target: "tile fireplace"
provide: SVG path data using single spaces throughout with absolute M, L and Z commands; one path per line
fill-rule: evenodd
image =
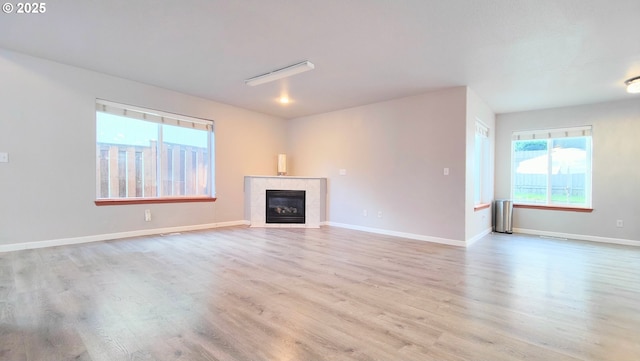
M 318 228 L 322 222 L 326 222 L 326 206 L 327 182 L 326 178 L 283 176 L 245 176 L 245 219 L 249 221 L 251 227 L 285 227 L 308 228 Z

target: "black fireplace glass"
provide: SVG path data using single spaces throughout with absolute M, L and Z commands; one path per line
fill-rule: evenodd
M 266 223 L 284 223 L 305 224 L 305 190 L 266 190 Z

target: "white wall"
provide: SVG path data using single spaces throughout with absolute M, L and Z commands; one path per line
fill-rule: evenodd
M 495 141 L 496 126 L 495 125 L 495 115 L 485 102 L 471 89 L 467 88 L 466 140 L 466 187 L 465 210 L 465 239 L 467 242 L 476 240 L 491 231 L 491 208 L 485 208 L 474 212 L 474 185 L 478 180 L 474 179 L 475 124 L 477 119 L 489 127 L 489 162 L 486 172 L 490 175 L 486 185 L 490 188 L 486 193 L 486 201 L 492 202 L 494 193 L 494 163 Z
M 461 242 L 465 241 L 465 169 L 466 87 L 460 87 L 292 120 L 288 123 L 289 159 L 292 175 L 328 177 L 329 220 L 334 223 L 372 229 L 400 232 Z M 444 167 L 450 168 L 450 176 L 443 176 Z M 346 169 L 347 175 L 339 175 L 339 169 Z M 363 210 L 368 210 L 368 215 L 363 217 Z M 380 210 L 383 218 L 376 217 Z
M 637 97 L 629 100 L 581 106 L 497 115 L 496 165 L 496 198 L 510 198 L 511 169 L 510 158 L 511 135 L 514 131 L 587 125 L 593 125 L 593 213 L 524 209 L 514 209 L 514 228 L 541 233 L 547 232 L 570 235 L 581 235 L 579 238 L 606 241 L 623 241 L 640 242 L 640 223 L 638 219 L 640 212 L 640 164 L 638 160 L 640 153 L 640 101 Z M 624 220 L 624 228 L 616 228 L 616 219 Z
M 284 120 L 187 95 L 0 49 L 0 152 L 9 152 L 10 163 L 0 163 L 0 245 L 117 233 L 138 230 L 205 224 L 243 220 L 243 176 L 249 174 L 276 174 L 276 155 L 286 150 L 286 124 Z M 214 120 L 216 135 L 216 194 L 218 201 L 214 203 L 199 203 L 111 206 L 95 207 L 95 102 L 97 98 Z M 144 222 L 143 211 L 146 207 L 152 210 L 152 222 Z

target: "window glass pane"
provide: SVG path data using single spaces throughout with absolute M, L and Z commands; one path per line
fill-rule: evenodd
M 483 139 L 485 138 L 480 135 L 476 134 L 475 136 L 474 159 L 474 202 L 476 205 L 481 203 L 482 199 L 483 173 L 482 174 L 483 164 Z
M 210 130 L 211 126 L 203 127 L 201 123 L 193 124 L 183 121 L 175 121 L 182 126 L 169 125 L 144 119 L 144 113 L 137 112 L 138 118 L 127 116 L 135 113 L 120 108 L 119 114 L 102 111 L 99 105 L 96 112 L 96 176 L 98 198 L 118 198 L 180 196 L 212 196 L 212 168 L 213 134 Z
M 158 137 L 158 125 L 143 121 L 115 115 L 100 112 L 96 112 L 96 138 L 99 151 L 98 170 L 99 187 L 98 194 L 99 198 L 125 198 L 146 196 L 142 190 L 147 188 L 149 196 L 153 196 L 155 185 L 155 176 L 152 170 L 148 168 L 143 173 L 142 164 L 155 165 L 155 149 Z
M 136 150 L 135 155 L 135 187 L 136 197 L 144 197 L 144 185 L 143 187 L 144 179 L 143 154 L 143 152 L 139 150 Z
M 127 197 L 127 153 L 125 148 L 119 148 L 118 153 L 118 174 L 119 178 L 118 187 L 118 195 L 122 198 Z
M 109 184 L 109 160 L 109 147 L 98 144 L 99 153 L 98 166 L 98 170 L 97 179 L 99 180 L 98 191 L 99 197 L 104 198 L 108 198 L 110 189 Z
M 163 171 L 163 196 L 194 195 L 206 195 L 210 194 L 208 184 L 209 173 L 210 175 L 209 154 L 209 132 L 196 129 L 166 125 L 162 125 L 163 139 L 163 148 L 166 149 L 166 167 Z
M 538 203 L 543 204 L 547 203 L 547 190 L 548 158 L 548 144 L 547 140 L 526 140 L 522 141 L 513 141 L 514 150 L 513 153 L 514 157 L 513 162 L 515 171 L 513 182 L 513 199 L 515 202 L 528 203 Z
M 559 204 L 586 205 L 586 175 L 588 175 L 586 138 L 581 137 L 579 138 L 564 138 L 551 140 L 552 145 L 551 158 L 552 169 L 551 170 L 551 193 L 552 203 Z
M 513 198 L 516 203 L 566 206 L 591 207 L 591 135 L 581 137 L 566 137 L 541 140 L 523 140 L 513 141 Z
M 475 123 L 476 129 L 474 141 L 474 165 L 473 170 L 474 182 L 474 204 L 477 205 L 489 202 L 492 193 L 491 189 L 491 180 L 489 176 L 491 169 L 489 142 L 489 129 L 485 124 L 478 120 Z
M 96 112 L 97 124 L 97 143 L 102 144 L 131 145 L 134 146 L 147 147 L 154 146 L 158 136 L 158 124 L 100 112 Z

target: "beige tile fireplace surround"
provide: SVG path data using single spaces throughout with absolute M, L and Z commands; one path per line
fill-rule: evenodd
M 321 223 L 326 220 L 326 202 L 327 182 L 326 178 L 310 177 L 280 176 L 245 176 L 244 193 L 245 191 L 245 219 L 249 219 L 251 227 L 274 227 L 281 228 L 285 227 L 296 228 L 319 228 Z M 305 224 L 290 224 L 266 223 L 266 190 L 305 190 Z

